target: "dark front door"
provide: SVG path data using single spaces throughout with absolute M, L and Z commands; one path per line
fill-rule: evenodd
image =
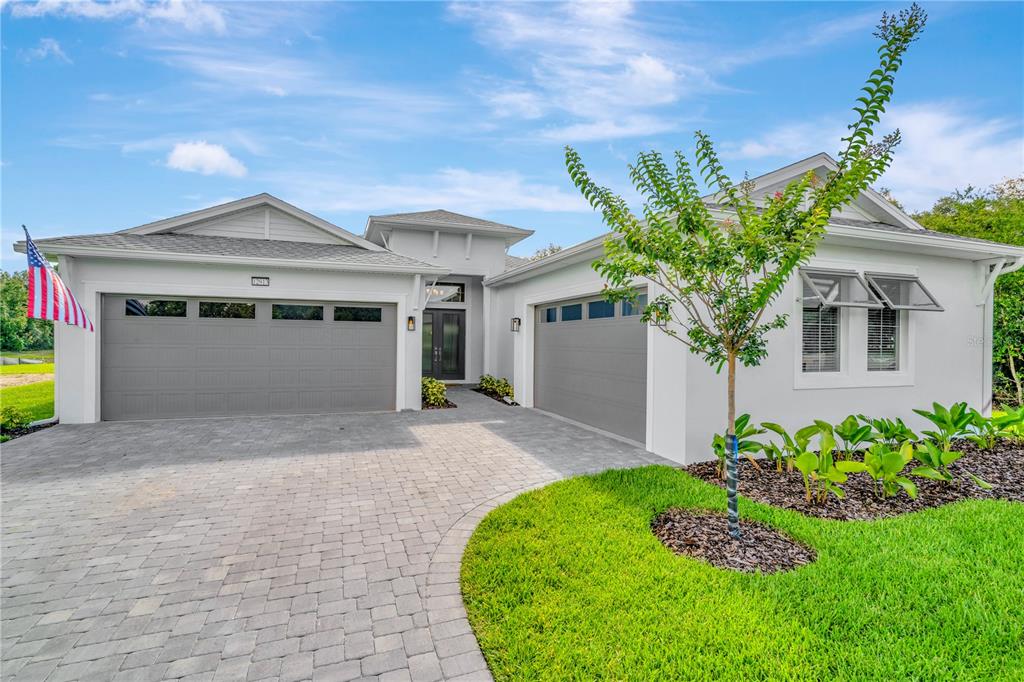
M 423 356 L 423 375 L 443 380 L 461 380 L 465 378 L 465 310 L 428 309 L 424 311 L 423 318 L 422 348 Z

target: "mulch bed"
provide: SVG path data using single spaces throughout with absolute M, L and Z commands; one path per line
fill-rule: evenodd
M 53 421 L 52 423 L 44 424 L 20 429 L 8 430 L 3 430 L 2 435 L 7 437 L 8 440 L 12 440 L 54 426 L 58 423 Z
M 474 391 L 481 394 L 491 398 L 496 401 L 508 406 L 519 406 L 519 404 L 513 400 L 506 401 L 505 398 L 498 395 L 494 393 L 483 390 L 479 388 L 473 388 Z
M 428 405 L 425 403 L 421 403 L 421 409 L 426 410 L 431 410 L 448 409 L 455 408 L 458 406 L 450 400 L 446 399 L 446 404 L 441 406 Z
M 757 572 L 770 573 L 794 569 L 814 561 L 817 555 L 814 551 L 772 528 L 753 521 L 740 519 L 741 537 L 735 540 L 728 534 L 727 516 L 710 512 L 670 508 L 655 518 L 651 525 L 652 532 L 669 549 L 675 553 L 699 559 L 719 568 L 751 573 Z
M 871 487 L 873 481 L 864 473 L 852 474 L 843 486 L 846 496 L 842 501 L 831 495 L 823 505 L 806 503 L 802 476 L 798 471 L 779 473 L 766 462 L 757 460 L 763 470 L 759 471 L 748 461 L 741 458 L 738 492 L 746 498 L 762 503 L 798 511 L 811 516 L 841 520 L 868 520 L 899 515 L 966 499 L 1000 499 L 1024 503 L 1024 446 L 1005 441 L 988 451 L 979 449 L 969 441 L 957 442 L 954 448 L 966 454 L 949 468 L 955 479 L 948 483 L 911 476 L 918 489 L 918 497 L 912 501 L 902 490 L 896 497 L 882 499 L 876 496 Z M 703 462 L 684 467 L 685 471 L 699 479 L 725 487 L 725 482 L 717 477 L 714 462 Z M 993 490 L 983 490 L 965 476 L 968 470 L 993 486 Z M 912 462 L 907 471 L 917 465 Z

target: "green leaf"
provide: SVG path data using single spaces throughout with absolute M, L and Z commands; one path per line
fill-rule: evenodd
M 948 480 L 947 477 L 937 470 L 930 466 L 921 466 L 913 469 L 910 473 L 912 475 L 933 480 Z
M 894 481 L 905 490 L 911 499 L 916 499 L 918 493 L 916 484 L 915 484 L 909 479 L 905 477 L 899 477 Z
M 807 476 L 818 468 L 819 460 L 818 456 L 814 452 L 805 451 L 794 459 L 794 466 Z
M 968 477 L 977 485 L 981 488 L 985 490 L 992 490 L 993 486 L 979 477 L 973 474 L 968 472 Z
M 835 468 L 846 473 L 855 473 L 867 471 L 867 466 L 864 462 L 850 461 L 841 461 L 834 464 Z

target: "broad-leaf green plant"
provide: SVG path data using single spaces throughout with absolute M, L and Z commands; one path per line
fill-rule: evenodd
M 966 402 L 955 403 L 948 408 L 934 401 L 931 412 L 923 409 L 914 409 L 913 411 L 931 422 L 937 427 L 933 430 L 926 430 L 921 432 L 936 443 L 945 451 L 951 450 L 953 440 L 967 435 L 972 418 Z
M 605 255 L 593 265 L 606 281 L 605 296 L 609 301 L 637 300 L 636 281 L 645 280 L 657 286 L 641 316 L 719 370 L 727 369 L 726 427 L 728 450 L 735 444 L 737 362 L 749 367 L 759 365 L 767 355 L 767 334 L 786 325 L 787 314 L 769 310 L 797 268 L 812 257 L 833 213 L 855 200 L 878 179 L 889 166 L 900 137 L 898 130 L 873 143 L 874 130 L 892 97 L 894 80 L 908 48 L 924 28 L 927 16 L 916 3 L 895 15 L 884 13 L 875 34 L 881 41 L 878 66 L 868 75 L 835 168 L 821 178 L 811 170 L 770 196 L 756 198 L 748 181 L 735 182 L 728 176 L 708 134 L 695 132 L 694 164 L 678 151 L 671 166 L 658 151 L 640 152 L 629 175 L 643 203 L 642 213 L 634 213 L 627 200 L 591 179 L 578 152 L 567 146 L 564 159 L 572 181 L 614 234 L 604 244 Z M 728 525 L 731 536 L 739 537 L 737 456 L 727 456 Z M 714 198 L 714 208 L 704 200 L 709 189 Z
M 914 457 L 914 447 L 912 443 L 906 442 L 897 449 L 890 448 L 886 443 L 874 443 L 865 451 L 863 462 L 850 464 L 861 464 L 863 469 L 855 468 L 866 472 L 873 480 L 873 488 L 877 496 L 885 498 L 895 496 L 902 488 L 912 500 L 917 497 L 917 486 L 903 472 Z
M 739 453 L 747 458 L 755 468 L 761 469 L 752 455 L 762 449 L 762 444 L 751 439 L 766 432 L 750 424 L 750 415 L 745 413 L 736 418 L 736 434 Z M 721 434 L 715 434 L 712 443 L 712 449 L 717 458 L 716 471 L 720 478 L 725 478 L 726 462 L 729 454 L 727 447 L 727 435 Z
M 773 442 L 765 444 L 773 449 L 773 454 L 778 452 L 778 458 L 774 460 L 777 470 L 781 472 L 784 466 L 787 471 L 793 471 L 794 465 L 793 460 L 807 450 L 810 441 L 818 431 L 817 426 L 813 425 L 803 428 L 791 435 L 779 424 L 770 422 L 762 422 L 761 427 L 779 436 L 782 440 L 782 444 L 778 445 Z
M 831 425 L 824 422 L 814 424 L 819 436 L 819 452 L 806 450 L 794 459 L 794 465 L 801 473 L 803 477 L 807 502 L 814 504 L 824 504 L 830 493 L 841 500 L 845 497 L 845 492 L 840 485 L 848 480 L 848 473 L 863 470 L 861 462 L 835 461 L 835 441 Z
M 862 424 L 855 415 L 850 415 L 834 427 L 834 432 L 841 442 L 840 455 L 842 459 L 849 460 L 865 445 L 874 442 L 876 438 L 871 424 Z
M 886 418 L 871 418 L 862 414 L 857 417 L 872 428 L 872 440 L 882 442 L 892 449 L 898 448 L 905 442 L 916 442 L 920 438 L 900 419 L 891 420 Z
M 1024 422 L 1024 407 L 1020 410 L 1007 412 L 986 417 L 975 409 L 970 410 L 971 419 L 966 437 L 977 445 L 980 449 L 987 450 L 993 449 L 999 440 L 1006 439 L 1014 439 L 1017 434 L 1015 428 Z

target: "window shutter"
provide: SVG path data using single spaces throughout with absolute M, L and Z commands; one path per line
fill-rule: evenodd
M 867 342 L 867 371 L 899 371 L 899 354 L 900 311 L 888 308 L 868 311 Z

